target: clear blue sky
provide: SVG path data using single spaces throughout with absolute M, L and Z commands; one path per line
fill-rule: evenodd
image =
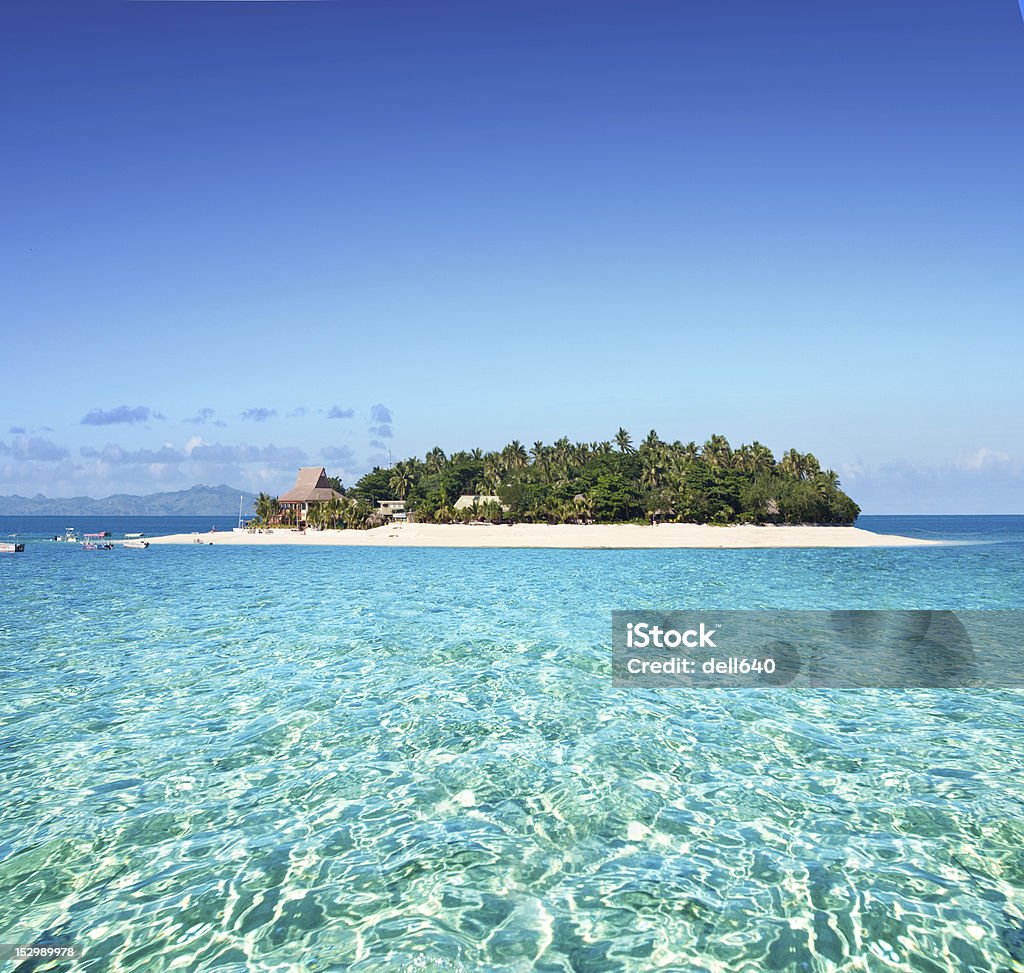
M 699 442 L 712 433 L 815 452 L 869 512 L 1024 511 L 1022 148 L 1024 144 L 1024 26 L 1016 0 L 872 0 L 477 3 L 33 3 L 5 3 L 0 70 L 4 119 L 2 253 L 3 376 L 0 397 L 0 494 L 146 492 L 208 482 L 284 490 L 300 463 L 323 463 L 350 481 L 380 457 L 535 439 L 609 439 L 618 427 Z

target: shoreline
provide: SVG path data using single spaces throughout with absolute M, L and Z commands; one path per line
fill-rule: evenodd
M 150 545 L 193 544 L 232 546 L 319 546 L 462 548 L 617 549 L 769 549 L 907 547 L 942 546 L 948 542 L 876 533 L 856 527 L 781 525 L 742 525 L 716 526 L 692 524 L 664 524 L 656 526 L 627 524 L 596 525 L 544 524 L 483 525 L 406 523 L 363 530 L 306 530 L 303 534 L 291 528 L 276 528 L 265 534 L 245 531 L 214 531 L 149 537 Z

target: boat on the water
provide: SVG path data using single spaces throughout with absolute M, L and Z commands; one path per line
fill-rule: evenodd
M 99 543 L 97 539 L 107 536 L 106 532 L 98 535 L 90 534 L 84 535 L 87 539 L 83 541 L 81 546 L 83 550 L 93 551 L 98 550 L 113 550 L 114 544 L 108 541 Z
M 25 548 L 24 542 L 0 542 L 0 553 L 16 553 L 23 552 Z
M 53 540 L 58 542 L 75 543 L 79 543 L 80 539 L 75 528 L 71 527 L 67 527 L 63 535 L 54 536 Z
M 139 537 L 125 539 L 122 545 L 124 548 L 131 549 L 145 549 L 149 547 L 149 542 Z
M 143 532 L 130 532 L 123 535 L 126 540 L 133 540 L 141 538 L 145 536 Z

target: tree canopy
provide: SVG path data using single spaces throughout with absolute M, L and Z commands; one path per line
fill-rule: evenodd
M 370 506 L 382 499 L 403 499 L 412 518 L 418 521 L 450 522 L 467 519 L 552 523 L 681 522 L 722 524 L 739 523 L 790 523 L 851 524 L 861 509 L 840 487 L 836 472 L 822 469 L 814 455 L 791 449 L 777 459 L 769 448 L 757 442 L 733 449 L 724 436 L 713 435 L 703 444 L 662 441 L 653 429 L 636 446 L 630 434 L 621 427 L 609 442 L 572 443 L 565 437 L 550 445 L 537 441 L 528 449 L 517 439 L 497 451 L 470 450 L 447 455 L 436 446 L 422 459 L 414 457 L 400 461 L 389 469 L 379 467 L 362 477 L 347 495 Z M 501 498 L 456 511 L 455 500 L 467 494 Z

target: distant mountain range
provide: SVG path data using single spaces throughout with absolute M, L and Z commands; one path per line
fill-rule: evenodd
M 186 490 L 155 493 L 142 496 L 126 494 L 117 494 L 99 499 L 83 496 L 68 498 L 49 498 L 39 494 L 31 498 L 14 495 L 0 497 L 0 515 L 58 515 L 81 516 L 101 515 L 118 516 L 222 516 L 237 515 L 241 495 L 244 515 L 252 516 L 255 495 L 225 485 L 213 486 L 198 485 Z

